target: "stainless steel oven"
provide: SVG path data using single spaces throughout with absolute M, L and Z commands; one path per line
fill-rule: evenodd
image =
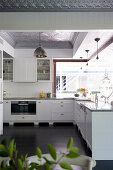
M 11 114 L 14 115 L 36 115 L 36 101 L 11 101 Z

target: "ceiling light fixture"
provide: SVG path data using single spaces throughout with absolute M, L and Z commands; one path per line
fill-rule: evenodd
M 98 43 L 100 39 L 101 38 L 97 38 L 93 39 L 97 42 L 97 55 L 96 59 L 98 60 L 99 59 L 98 54 Z
M 36 50 L 34 52 L 34 56 L 38 58 L 43 58 L 47 57 L 47 55 L 41 44 L 41 32 L 39 32 L 39 45 L 37 49 L 36 47 Z
M 86 64 L 88 67 L 88 54 L 89 50 L 85 50 L 87 54 L 87 64 Z

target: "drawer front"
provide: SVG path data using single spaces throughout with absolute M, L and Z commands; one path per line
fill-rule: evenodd
M 63 120 L 73 120 L 73 113 L 64 113 L 58 112 L 54 112 L 52 115 L 52 120 L 60 120 L 58 121 Z
M 22 116 L 18 115 L 14 116 L 16 115 L 10 117 L 12 118 L 10 120 L 18 122 L 16 121 L 35 121 L 37 119 L 36 116 L 23 116 L 25 115 Z
M 52 109 L 53 113 L 54 111 L 61 112 L 73 112 L 73 102 L 71 101 L 64 101 L 60 100 L 62 101 L 56 101 L 52 103 Z

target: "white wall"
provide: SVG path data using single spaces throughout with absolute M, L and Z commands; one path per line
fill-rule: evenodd
M 0 15 L 0 30 L 83 30 L 92 29 L 90 30 L 99 29 L 113 29 L 113 12 L 1 12 Z
M 8 82 L 4 82 L 3 86 L 5 91 L 7 92 L 7 97 L 39 97 L 39 93 L 43 91 L 44 93 L 51 92 L 52 94 L 52 81 L 48 82 L 44 82 L 28 83 L 22 83 Z M 72 58 L 72 49 L 46 49 L 46 51 L 49 59 L 50 58 Z M 33 53 L 35 49 L 16 49 L 14 53 L 14 60 L 18 57 L 33 57 Z
M 52 92 L 52 82 L 46 82 L 42 83 L 44 82 L 30 83 L 18 83 L 8 82 L 4 82 L 3 85 L 4 91 L 5 89 L 7 93 L 7 97 L 39 97 L 39 93 L 43 91 L 44 93 L 51 92 Z

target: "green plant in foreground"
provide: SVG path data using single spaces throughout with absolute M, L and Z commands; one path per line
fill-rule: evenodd
M 27 153 L 24 157 L 22 154 L 19 158 L 17 156 L 18 152 L 16 148 L 16 144 L 13 138 L 9 144 L 9 146 L 6 139 L 3 139 L 0 145 L 0 157 L 6 157 L 6 160 L 2 161 L 0 165 L 0 170 L 40 170 L 43 168 L 46 170 L 50 170 L 52 169 L 52 165 L 57 166 L 55 165 L 59 165 L 61 168 L 69 170 L 73 170 L 72 169 L 71 165 L 67 162 L 60 161 L 65 157 L 70 158 L 72 158 L 70 159 L 76 158 L 80 155 L 78 154 L 79 148 L 75 147 L 72 147 L 73 142 L 73 138 L 71 137 L 70 137 L 67 144 L 67 148 L 65 153 L 62 153 L 60 157 L 58 157 L 55 148 L 50 144 L 48 144 L 48 147 L 49 153 L 52 159 L 51 160 L 51 161 L 46 158 L 42 153 L 41 149 L 38 146 L 36 149 L 36 154 L 38 158 L 39 162 L 39 163 L 34 162 L 28 163 L 27 159 L 28 155 Z M 44 160 L 45 160 L 43 165 L 41 165 L 42 158 Z

